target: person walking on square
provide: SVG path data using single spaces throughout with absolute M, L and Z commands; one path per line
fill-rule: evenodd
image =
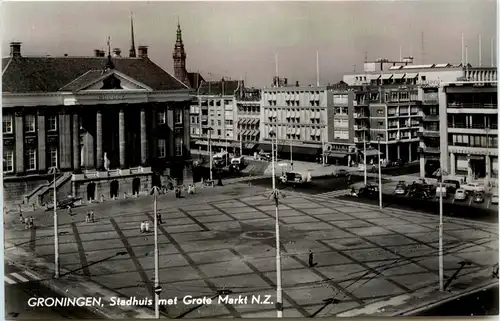
M 92 209 L 90 213 L 90 219 L 94 224 L 95 220 L 95 213 Z
M 140 232 L 143 233 L 144 233 L 145 229 L 145 223 L 143 220 L 140 225 Z
M 20 220 L 21 224 L 24 224 L 25 221 L 22 213 L 20 213 Z
M 162 219 L 162 217 L 160 213 L 157 213 L 157 218 L 158 224 L 163 224 Z
M 89 210 L 86 215 L 86 223 L 90 223 L 90 221 L 91 215 Z
M 71 206 L 68 205 L 67 210 L 68 208 L 68 215 L 71 216 L 73 215 Z
M 30 229 L 34 229 L 35 228 L 34 224 L 34 220 L 33 216 L 30 216 L 29 221 L 29 227 Z
M 145 224 L 145 232 L 148 233 L 150 232 L 149 227 L 149 221 L 146 221 Z
M 317 263 L 314 263 L 314 259 L 312 250 L 309 250 L 309 257 L 308 259 L 309 267 L 311 267 L 311 268 L 317 265 Z
M 29 229 L 29 220 L 27 217 L 24 219 L 25 229 Z

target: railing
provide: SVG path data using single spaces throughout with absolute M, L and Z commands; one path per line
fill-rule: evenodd
M 423 118 L 424 121 L 439 121 L 439 116 L 437 115 L 425 115 Z
M 428 104 L 431 105 L 429 104 L 435 105 L 439 104 L 439 103 L 438 99 L 425 99 L 421 102 L 424 104 Z
M 493 103 L 449 103 L 448 106 L 448 108 L 497 108 L 497 104 Z
M 355 113 L 353 114 L 354 118 L 364 118 L 369 117 L 364 114 L 360 113 L 359 113 Z
M 440 153 L 440 148 L 438 147 L 424 147 L 423 150 L 426 153 Z
M 454 123 L 448 123 L 448 128 L 455 128 L 474 129 L 482 129 L 486 131 L 489 130 L 496 130 L 498 129 L 498 125 L 497 124 L 493 124 L 488 127 L 485 127 L 484 124 L 479 124 L 467 125 L 462 123 L 458 123 L 452 124 Z

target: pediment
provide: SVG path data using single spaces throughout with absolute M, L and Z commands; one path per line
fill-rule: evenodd
M 147 91 L 152 91 L 151 88 L 136 80 L 126 75 L 115 70 L 112 70 L 107 72 L 99 71 L 90 71 L 77 78 L 67 85 L 60 89 L 60 91 L 69 91 L 76 92 L 87 91 L 110 90 L 121 90 L 125 91 L 129 90 L 134 91 L 140 90 Z

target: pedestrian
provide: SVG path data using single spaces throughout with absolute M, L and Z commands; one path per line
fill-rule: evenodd
M 90 218 L 93 223 L 95 222 L 95 214 L 94 210 L 91 210 L 90 214 Z
M 29 220 L 27 217 L 24 219 L 25 229 L 29 229 Z
M 314 264 L 314 259 L 312 250 L 309 250 L 309 257 L 308 259 L 309 267 L 311 267 L 311 268 L 315 266 L 316 264 L 315 262 Z
M 70 216 L 74 215 L 72 214 L 72 210 L 71 206 L 68 205 L 67 210 L 68 208 L 68 215 Z
M 24 222 L 24 218 L 22 213 L 20 213 L 20 221 L 22 225 Z
M 148 233 L 149 233 L 149 221 L 145 221 L 145 232 Z
M 34 229 L 35 228 L 34 224 L 34 220 L 33 216 L 30 216 L 29 223 L 29 227 L 30 229 Z
M 162 217 L 160 213 L 157 213 L 157 221 L 159 224 L 163 224 L 162 219 Z
M 145 223 L 146 222 L 142 221 L 140 227 L 140 232 L 143 233 L 144 233 L 145 229 Z
M 351 182 L 351 174 L 348 174 L 347 181 L 349 185 Z
M 89 210 L 86 214 L 86 223 L 90 223 L 91 217 L 90 211 Z

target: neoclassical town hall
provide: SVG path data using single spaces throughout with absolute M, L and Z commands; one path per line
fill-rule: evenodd
M 148 47 L 139 45 L 136 52 L 132 30 L 132 43 L 128 57 L 122 57 L 119 49 L 108 48 L 107 53 L 97 49 L 91 57 L 23 57 L 21 43 L 11 43 L 10 56 L 2 59 L 3 164 L 4 182 L 4 199 L 7 205 L 20 203 L 41 205 L 51 200 L 53 173 L 49 170 L 53 167 L 58 168 L 56 181 L 58 197 L 72 196 L 93 199 L 107 198 L 146 192 L 155 184 L 162 184 L 161 180 L 167 177 L 181 181 L 189 175 L 187 165 L 190 159 L 189 132 L 189 108 L 193 93 L 188 79 L 178 79 L 162 69 L 148 58 Z M 178 27 L 178 41 L 182 43 Z M 185 55 L 176 55 L 185 60 Z

